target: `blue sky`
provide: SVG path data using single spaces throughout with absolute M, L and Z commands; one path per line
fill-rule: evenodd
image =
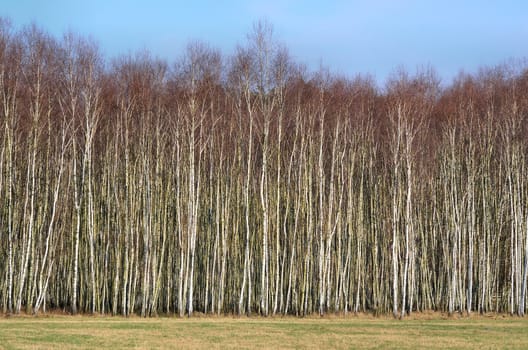
M 8 16 L 17 28 L 34 22 L 57 37 L 68 30 L 91 36 L 98 42 L 106 56 L 111 57 L 147 48 L 154 55 L 172 62 L 179 57 L 188 40 L 204 40 L 228 55 L 238 43 L 243 43 L 254 22 L 264 18 L 273 24 L 277 38 L 288 47 L 292 56 L 312 69 L 317 69 L 322 63 L 333 71 L 353 76 L 357 73 L 370 73 L 381 83 L 397 66 L 404 66 L 411 72 L 421 65 L 433 65 L 445 83 L 460 71 L 474 72 L 482 65 L 495 65 L 508 60 L 528 57 L 528 1 L 446 0 L 441 1 L 413 0 L 287 1 L 272 0 L 264 1 L 214 1 L 196 0 L 180 1 L 158 0 L 130 1 L 119 0 L 1 0 L 0 16 Z

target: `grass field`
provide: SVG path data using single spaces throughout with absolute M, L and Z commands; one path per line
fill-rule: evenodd
M 490 349 L 502 348 L 511 349 L 528 349 L 528 319 L 497 315 L 466 318 L 448 318 L 438 314 L 420 314 L 401 321 L 386 317 L 357 316 L 316 318 L 255 318 L 215 317 L 183 319 L 177 318 L 160 318 L 144 319 L 136 317 L 126 319 L 119 317 L 76 316 L 4 317 L 0 319 L 0 349 L 85 349 L 89 348 L 134 349 L 199 348 L 213 349 L 236 348 L 262 349 L 289 348 L 313 349 L 328 348 L 374 349 L 397 348 L 406 349 L 417 348 L 430 349 L 467 348 Z

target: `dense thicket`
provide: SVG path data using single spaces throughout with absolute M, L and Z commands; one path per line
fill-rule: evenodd
M 523 315 L 526 309 L 528 258 L 528 182 L 527 163 L 528 71 L 507 66 L 483 70 L 477 75 L 460 75 L 449 87 L 441 87 L 432 69 L 412 75 L 397 71 L 382 90 L 369 78 L 344 79 L 323 70 L 311 75 L 290 59 L 286 49 L 276 44 L 266 23 L 256 25 L 245 44 L 227 59 L 205 44 L 192 43 L 173 67 L 144 53 L 105 62 L 94 43 L 69 33 L 59 41 L 34 26 L 15 32 L 6 20 L 0 22 L 0 307 L 6 312 L 35 312 L 56 307 L 71 312 L 154 315 L 164 313 L 296 314 L 367 311 L 402 316 L 415 311 L 438 310 L 449 312 L 495 311 Z

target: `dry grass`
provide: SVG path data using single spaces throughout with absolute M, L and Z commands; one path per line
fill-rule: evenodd
M 312 349 L 331 348 L 374 349 L 397 348 L 405 349 L 420 348 L 432 349 L 467 348 L 494 349 L 498 348 L 517 349 L 528 349 L 528 319 L 497 315 L 474 316 L 470 318 L 452 317 L 436 313 L 424 313 L 414 315 L 402 321 L 395 320 L 389 317 L 375 317 L 366 315 L 343 317 L 310 317 L 301 319 L 289 317 L 252 318 L 238 317 L 157 318 L 153 319 L 87 316 L 63 316 L 57 315 L 34 317 L 25 316 L 0 318 L 0 349 L 80 349 L 119 348 L 136 349 L 197 348 L 216 349 L 234 348 L 261 349 L 293 348 Z

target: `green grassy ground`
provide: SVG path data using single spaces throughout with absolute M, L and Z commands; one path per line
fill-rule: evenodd
M 143 319 L 136 317 L 126 319 L 119 317 L 62 316 L 20 317 L 0 318 L 0 349 L 85 349 L 89 348 L 134 349 L 201 348 L 214 349 L 237 348 L 255 348 L 260 349 L 293 348 L 312 349 L 329 348 L 376 349 L 396 348 L 407 349 L 415 348 L 432 349 L 466 348 L 491 349 L 501 348 L 514 349 L 528 349 L 528 319 L 503 316 L 460 318 L 447 318 L 437 314 L 425 315 L 421 314 L 399 322 L 388 317 L 376 318 L 370 316 L 323 318 L 245 318 L 215 317 L 186 319 L 172 318 Z

